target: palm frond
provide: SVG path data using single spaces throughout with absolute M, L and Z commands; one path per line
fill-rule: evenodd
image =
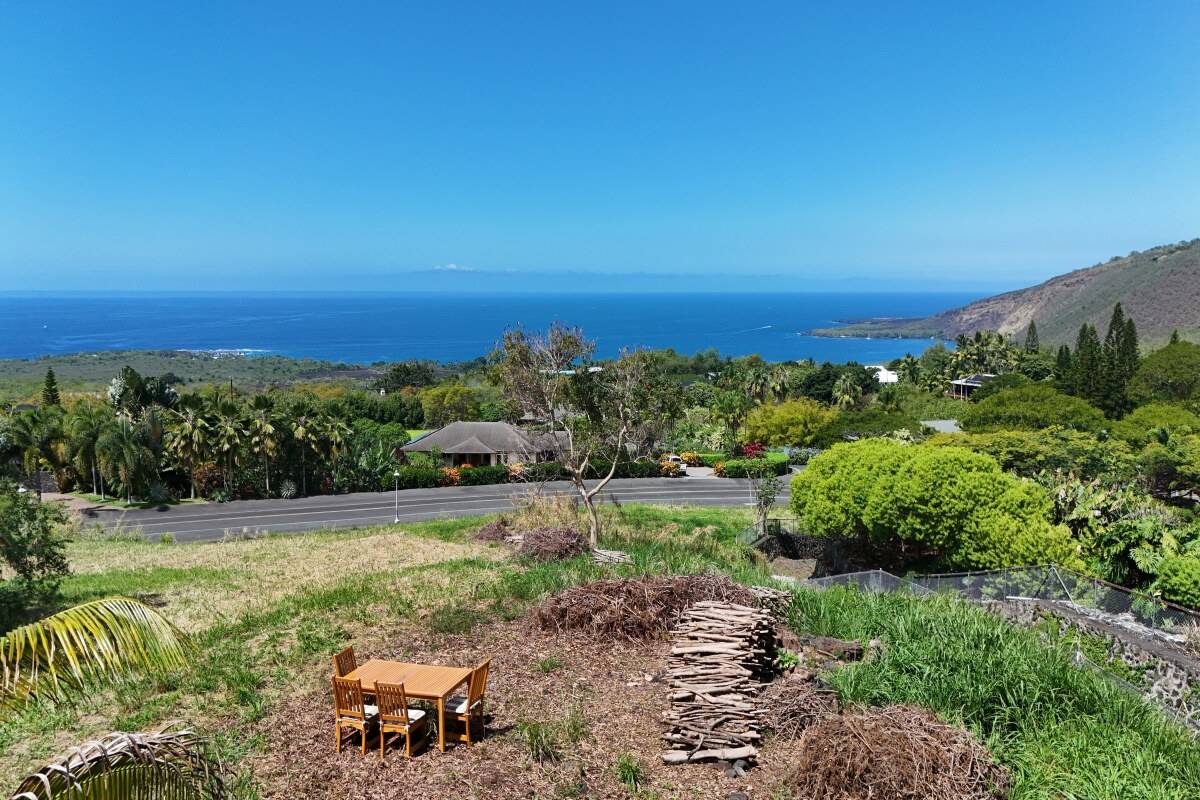
M 12 796 L 10 800 L 113 800 L 119 798 L 161 798 L 165 800 L 218 800 L 226 796 L 221 766 L 213 756 L 204 739 L 186 728 L 174 729 L 170 726 L 159 733 L 112 733 L 99 740 L 88 742 L 25 778 Z
M 186 635 L 151 607 L 131 598 L 113 597 L 82 604 L 13 630 L 0 638 L 0 712 L 38 698 L 58 700 L 97 681 L 118 679 L 142 671 L 168 670 L 184 666 L 194 646 Z

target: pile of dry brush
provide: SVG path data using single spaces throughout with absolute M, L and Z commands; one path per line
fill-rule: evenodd
M 494 543 L 503 543 L 516 534 L 505 517 L 500 517 L 485 524 L 476 531 L 472 537 L 475 541 Z
M 944 723 L 929 710 L 908 705 L 866 709 L 842 715 L 828 715 L 809 726 L 797 743 L 796 757 L 785 782 L 792 797 L 816 800 L 864 800 L 882 798 L 893 800 L 993 800 L 1006 797 L 1009 783 L 1007 770 L 994 762 L 986 749 L 967 730 Z
M 540 562 L 547 562 L 568 559 L 584 553 L 589 550 L 587 539 L 577 529 L 570 527 L 560 527 L 556 528 L 539 528 L 523 532 L 516 552 L 521 557 Z
M 805 673 L 793 673 L 768 686 L 761 694 L 760 701 L 766 712 L 765 725 L 780 738 L 797 739 L 811 725 L 829 714 L 836 714 L 840 710 L 837 692 Z
M 568 589 L 550 597 L 534 610 L 534 620 L 542 629 L 559 631 L 580 630 L 603 636 L 630 640 L 647 639 L 661 634 L 674 626 L 687 608 L 697 602 L 713 600 L 752 605 L 754 598 L 749 589 L 723 576 L 651 576 L 629 579 L 597 581 Z

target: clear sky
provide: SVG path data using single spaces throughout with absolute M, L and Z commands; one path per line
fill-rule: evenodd
M 777 273 L 822 286 L 844 278 L 887 288 L 1014 287 L 1133 250 L 1200 235 L 1200 2 L 825 3 L 568 3 L 38 2 L 0 0 L 0 289 L 123 288 L 404 288 L 407 272 L 435 269 L 706 274 L 745 288 L 766 289 L 754 276 Z

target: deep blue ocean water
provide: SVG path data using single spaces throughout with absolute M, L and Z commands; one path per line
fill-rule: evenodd
M 417 358 L 445 361 L 466 360 L 488 353 L 506 328 L 519 324 L 537 329 L 557 320 L 580 326 L 597 344 L 598 356 L 611 356 L 625 347 L 673 348 L 684 355 L 712 347 L 730 355 L 760 354 L 769 360 L 805 359 L 872 363 L 924 350 L 932 341 L 809 337 L 803 332 L 841 320 L 883 316 L 921 316 L 967 303 L 977 295 L 937 293 L 911 294 L 678 294 L 544 295 L 348 294 L 334 295 L 291 294 L 97 295 L 0 295 L 0 357 L 33 357 L 49 354 L 137 349 L 236 350 L 359 363 Z

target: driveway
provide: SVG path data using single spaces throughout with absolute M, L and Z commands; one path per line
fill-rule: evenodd
M 527 487 L 510 484 L 487 486 L 452 487 L 338 495 L 325 495 L 289 500 L 254 500 L 129 510 L 87 509 L 80 513 L 85 524 L 98 523 L 110 530 L 121 529 L 139 531 L 151 539 L 168 532 L 179 542 L 217 541 L 228 534 L 271 532 L 291 533 L 321 529 L 340 529 L 394 523 L 479 515 L 506 511 L 513 508 L 512 497 L 524 492 Z M 752 504 L 749 481 L 732 479 L 700 480 L 655 478 L 612 480 L 601 496 L 605 502 L 741 507 Z M 545 490 L 558 494 L 575 494 L 572 485 L 566 482 L 546 483 Z M 782 505 L 787 502 L 786 490 L 777 502 Z

